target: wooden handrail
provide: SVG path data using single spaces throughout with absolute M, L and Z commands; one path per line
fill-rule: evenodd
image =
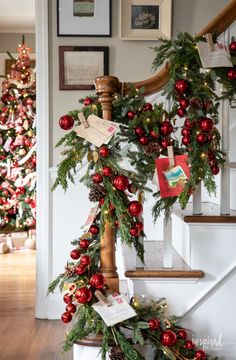
M 218 36 L 224 32 L 236 19 L 236 0 L 231 0 L 229 4 L 206 26 L 196 35 L 198 36 L 202 36 L 208 33 L 214 33 Z M 149 95 L 159 91 L 165 86 L 169 79 L 169 74 L 168 72 L 169 68 L 168 64 L 163 68 L 156 74 L 150 78 L 145 80 L 133 83 L 136 89 L 144 88 L 144 95 Z M 125 83 L 124 88 L 124 94 L 126 94 L 130 91 L 129 86 L 130 83 Z

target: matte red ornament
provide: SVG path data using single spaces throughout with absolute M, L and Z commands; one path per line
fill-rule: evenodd
M 105 283 L 105 279 L 103 275 L 99 273 L 97 274 L 95 274 L 90 278 L 89 283 L 92 287 L 97 289 L 101 289 L 103 288 Z
M 170 347 L 168 346 L 170 346 L 174 345 L 177 341 L 177 337 L 174 331 L 173 331 L 169 329 L 169 330 L 164 331 L 161 335 L 160 340 L 162 344 L 162 345 Z
M 118 175 L 118 177 L 117 175 L 113 181 L 113 184 L 116 189 L 122 191 L 126 191 L 124 190 L 128 189 L 129 183 L 129 181 L 127 177 L 123 175 Z
M 108 157 L 110 153 L 109 149 L 106 147 L 104 146 L 99 149 L 99 154 L 103 157 Z
M 93 175 L 92 178 L 93 182 L 98 184 L 101 183 L 102 183 L 103 179 L 102 175 L 99 173 L 97 173 Z
M 139 221 L 135 223 L 134 226 L 134 227 L 138 228 L 140 232 L 143 231 L 144 227 L 143 223 Z
M 232 80 L 236 79 L 236 71 L 234 69 L 230 69 L 227 74 L 228 79 L 231 81 L 234 81 Z
M 201 133 L 197 135 L 196 138 L 196 139 L 199 144 L 203 144 L 207 142 L 207 138 L 205 134 Z
M 175 90 L 178 92 L 182 94 L 186 92 L 189 87 L 189 85 L 187 81 L 183 79 L 179 79 L 181 80 L 177 80 L 175 84 Z
M 72 314 L 69 312 L 68 311 L 64 312 L 61 316 L 61 320 L 65 323 L 69 323 L 72 319 Z
M 236 52 L 236 41 L 232 41 L 229 45 L 229 50 L 231 53 Z
M 190 137 L 182 137 L 182 144 L 186 146 L 190 144 L 191 142 L 191 141 Z
M 77 266 L 76 266 L 75 270 L 77 275 L 82 275 L 86 272 L 86 268 L 85 265 L 81 264 Z
M 211 167 L 211 172 L 213 175 L 217 175 L 219 173 L 220 169 L 217 165 L 215 165 Z
M 159 135 L 159 132 L 154 131 L 156 130 L 151 130 L 149 134 L 151 138 L 155 140 L 158 139 Z
M 173 127 L 171 123 L 169 121 L 165 121 L 161 123 L 160 131 L 162 135 L 166 136 L 170 135 L 173 131 Z
M 181 107 L 177 109 L 177 115 L 182 118 L 183 117 L 186 115 L 186 109 Z
M 131 120 L 135 117 L 136 113 L 133 111 L 128 111 L 127 114 L 128 119 Z
M 186 338 L 187 340 L 187 333 L 185 329 L 180 329 L 177 334 L 178 337 L 185 340 Z
M 181 108 L 185 108 L 186 109 L 189 105 L 189 100 L 184 98 L 182 98 L 179 100 L 179 104 Z
M 207 118 L 203 118 L 198 121 L 198 126 L 201 131 L 206 132 L 210 132 L 212 130 L 214 123 L 212 119 L 205 117 Z
M 143 211 L 143 207 L 142 204 L 141 204 L 137 201 L 131 201 L 128 206 L 128 211 L 131 216 L 136 216 L 136 217 L 140 215 L 141 215 L 142 211 Z
M 140 127 L 136 127 L 134 130 L 136 135 L 141 137 L 142 136 L 146 135 L 145 134 L 145 133 L 144 129 Z
M 91 264 L 91 259 L 88 255 L 85 255 L 81 256 L 80 260 L 80 264 L 86 266 Z
M 145 136 L 141 136 L 143 137 L 140 137 L 139 141 L 141 145 L 145 146 L 146 145 L 149 143 L 149 139 Z
M 195 344 L 190 340 L 186 340 L 184 346 L 185 348 L 189 350 L 193 350 L 195 348 Z
M 68 115 L 62 115 L 64 116 L 60 117 L 59 122 L 59 126 L 64 130 L 70 130 L 74 125 L 74 118 L 72 116 Z
M 130 232 L 130 235 L 134 237 L 138 237 L 140 234 L 140 230 L 136 227 L 132 227 L 129 232 Z
M 91 105 L 93 103 L 93 99 L 89 97 L 85 98 L 87 99 L 84 99 L 83 104 L 85 106 Z
M 194 127 L 194 123 L 189 119 L 187 119 L 189 118 L 185 119 L 184 126 L 185 127 L 189 129 L 192 129 Z
M 95 225 L 91 225 L 89 229 L 89 232 L 94 235 L 97 235 L 99 232 L 99 227 Z
M 76 312 L 76 307 L 73 303 L 69 303 L 66 307 L 66 311 L 73 314 L 74 313 Z
M 80 258 L 80 251 L 77 249 L 73 249 L 70 253 L 70 257 L 74 260 L 76 260 Z
M 84 304 L 85 304 L 90 302 L 92 298 L 92 294 L 91 290 L 86 287 L 81 287 L 83 288 L 78 289 L 75 294 L 76 301 L 79 303 Z
M 107 177 L 111 177 L 113 173 L 112 169 L 109 167 L 104 167 L 102 170 L 103 175 Z
M 195 354 L 195 359 L 198 360 L 205 360 L 207 359 L 207 355 L 206 355 L 205 351 L 204 351 L 200 349 L 201 350 L 198 350 Z
M 79 241 L 79 245 L 81 249 L 87 249 L 89 247 L 90 243 L 90 241 L 86 239 L 80 239 Z
M 189 137 L 191 133 L 190 129 L 188 128 L 183 128 L 181 132 L 181 134 L 185 137 Z
M 160 328 L 161 323 L 159 319 L 149 319 L 148 322 L 150 331 L 151 330 L 155 330 L 159 328 Z
M 146 103 L 145 105 L 144 103 L 143 110 L 146 111 L 152 111 L 153 109 L 153 107 L 151 103 Z

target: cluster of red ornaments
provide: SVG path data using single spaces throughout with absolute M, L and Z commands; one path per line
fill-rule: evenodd
M 229 81 L 236 81 L 236 68 L 234 65 L 234 67 L 227 70 L 227 76 Z M 229 44 L 229 49 L 231 56 L 236 57 L 236 42 L 235 40 L 233 41 Z

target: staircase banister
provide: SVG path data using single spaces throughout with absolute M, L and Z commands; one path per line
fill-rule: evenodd
M 222 11 L 209 22 L 209 24 L 204 27 L 196 36 L 202 36 L 208 33 L 214 33 L 218 36 L 222 34 L 236 19 L 236 0 L 231 0 L 228 5 L 226 5 Z M 169 75 L 168 71 L 170 66 L 166 63 L 165 66 L 152 77 L 145 80 L 132 83 L 137 89 L 143 88 L 144 90 L 143 95 L 149 95 L 159 91 L 165 86 L 169 79 Z M 129 84 L 131 83 L 124 83 L 124 94 L 126 94 L 130 91 Z

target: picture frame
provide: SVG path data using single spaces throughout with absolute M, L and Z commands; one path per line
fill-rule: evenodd
M 68 36 L 89 37 L 87 36 L 96 37 L 111 37 L 111 0 L 57 0 L 57 36 Z
M 95 87 L 93 82 L 96 77 L 105 75 L 109 75 L 109 47 L 87 46 L 59 46 L 59 90 L 93 90 Z
M 171 29 L 172 7 L 172 0 L 147 0 L 149 1 L 141 0 L 120 0 L 120 38 L 123 40 L 156 40 L 159 38 L 171 38 Z

